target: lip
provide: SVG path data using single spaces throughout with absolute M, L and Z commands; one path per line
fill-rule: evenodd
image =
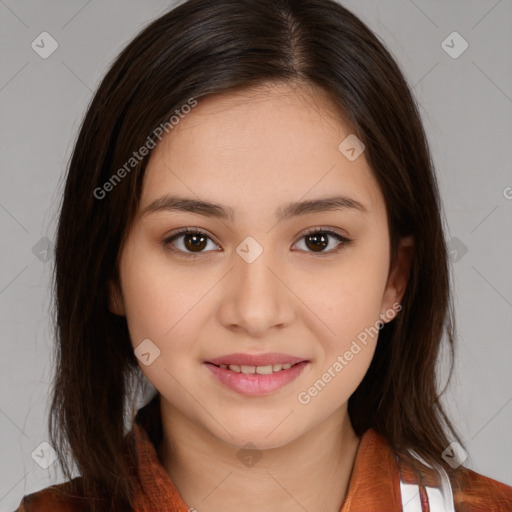
M 287 370 L 283 370 L 269 374 L 246 374 L 233 371 L 216 366 L 210 362 L 203 363 L 218 381 L 235 392 L 248 396 L 257 396 L 266 395 L 276 391 L 298 378 L 303 371 L 311 362 L 299 359 L 299 362 Z
M 218 366 L 222 364 L 229 365 L 263 366 L 278 364 L 295 364 L 303 361 L 307 361 L 306 359 L 281 353 L 251 354 L 237 353 L 233 353 L 204 361 L 211 364 Z

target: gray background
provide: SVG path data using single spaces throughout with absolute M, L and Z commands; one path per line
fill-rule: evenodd
M 458 357 L 454 376 L 444 400 L 471 454 L 466 465 L 481 473 L 512 485 L 512 384 L 510 327 L 512 318 L 511 222 L 512 206 L 512 58 L 512 0 L 478 0 L 436 1 L 406 0 L 356 0 L 342 2 L 373 29 L 398 60 L 418 100 L 436 165 L 445 207 L 448 236 L 452 244 L 456 311 L 459 330 Z M 47 438 L 46 423 L 49 384 L 52 376 L 52 354 L 50 274 L 60 186 L 82 116 L 108 65 L 141 28 L 174 4 L 167 1 L 56 1 L 0 0 L 1 68 L 0 72 L 1 144 L 0 228 L 1 232 L 0 305 L 1 352 L 0 441 L 0 511 L 12 511 L 24 495 L 61 480 L 55 464 L 43 470 L 30 455 Z M 49 32 L 60 46 L 48 59 L 42 59 L 30 45 L 43 31 Z M 442 42 L 456 30 L 470 45 L 457 59 L 443 49 Z M 461 41 L 448 41 L 457 51 Z

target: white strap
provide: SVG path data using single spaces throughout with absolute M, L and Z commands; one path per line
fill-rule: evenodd
M 453 493 L 449 478 L 445 470 L 440 465 L 436 465 L 436 469 L 439 474 L 441 479 L 441 483 L 440 487 L 431 487 L 425 486 L 429 503 L 430 512 L 455 512 Z M 423 512 L 422 509 L 420 497 L 419 485 L 406 483 L 400 479 L 400 488 L 402 503 L 402 508 L 404 512 Z M 411 455 L 428 467 L 434 469 L 430 465 L 423 460 L 417 453 L 410 449 Z
M 421 502 L 420 499 L 419 486 L 416 484 L 407 484 L 400 480 L 400 487 L 402 504 L 402 508 L 403 512 L 422 512 Z
M 402 500 L 402 508 L 403 512 L 423 512 L 421 504 L 419 488 L 418 484 L 407 484 L 401 481 L 400 484 L 400 488 Z M 454 508 L 446 504 L 442 493 L 439 488 L 425 486 L 429 502 L 430 512 L 454 512 Z

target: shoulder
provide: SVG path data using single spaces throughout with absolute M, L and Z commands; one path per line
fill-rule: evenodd
M 56 484 L 24 496 L 19 506 L 14 512 L 81 512 L 87 510 L 83 498 L 76 494 L 76 491 L 80 486 L 82 478 L 78 477 L 74 479 L 60 484 Z
M 508 512 L 512 511 L 512 487 L 506 484 L 485 476 L 469 469 L 463 468 L 460 472 L 453 486 L 453 490 L 455 506 L 457 512 L 476 512 L 483 511 L 487 512 L 491 510 L 498 512 L 499 511 Z

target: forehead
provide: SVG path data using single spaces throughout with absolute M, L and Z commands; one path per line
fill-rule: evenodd
M 185 195 L 230 206 L 235 212 L 260 214 L 262 209 L 273 205 L 272 212 L 284 203 L 336 194 L 348 196 L 364 204 L 367 209 L 377 214 L 385 210 L 382 196 L 363 152 L 356 160 L 350 161 L 339 149 L 339 145 L 351 132 L 329 97 L 320 89 L 283 85 L 266 85 L 255 88 L 225 93 L 200 99 L 190 113 L 180 116 L 180 120 L 152 151 L 145 175 L 139 211 L 164 194 Z

